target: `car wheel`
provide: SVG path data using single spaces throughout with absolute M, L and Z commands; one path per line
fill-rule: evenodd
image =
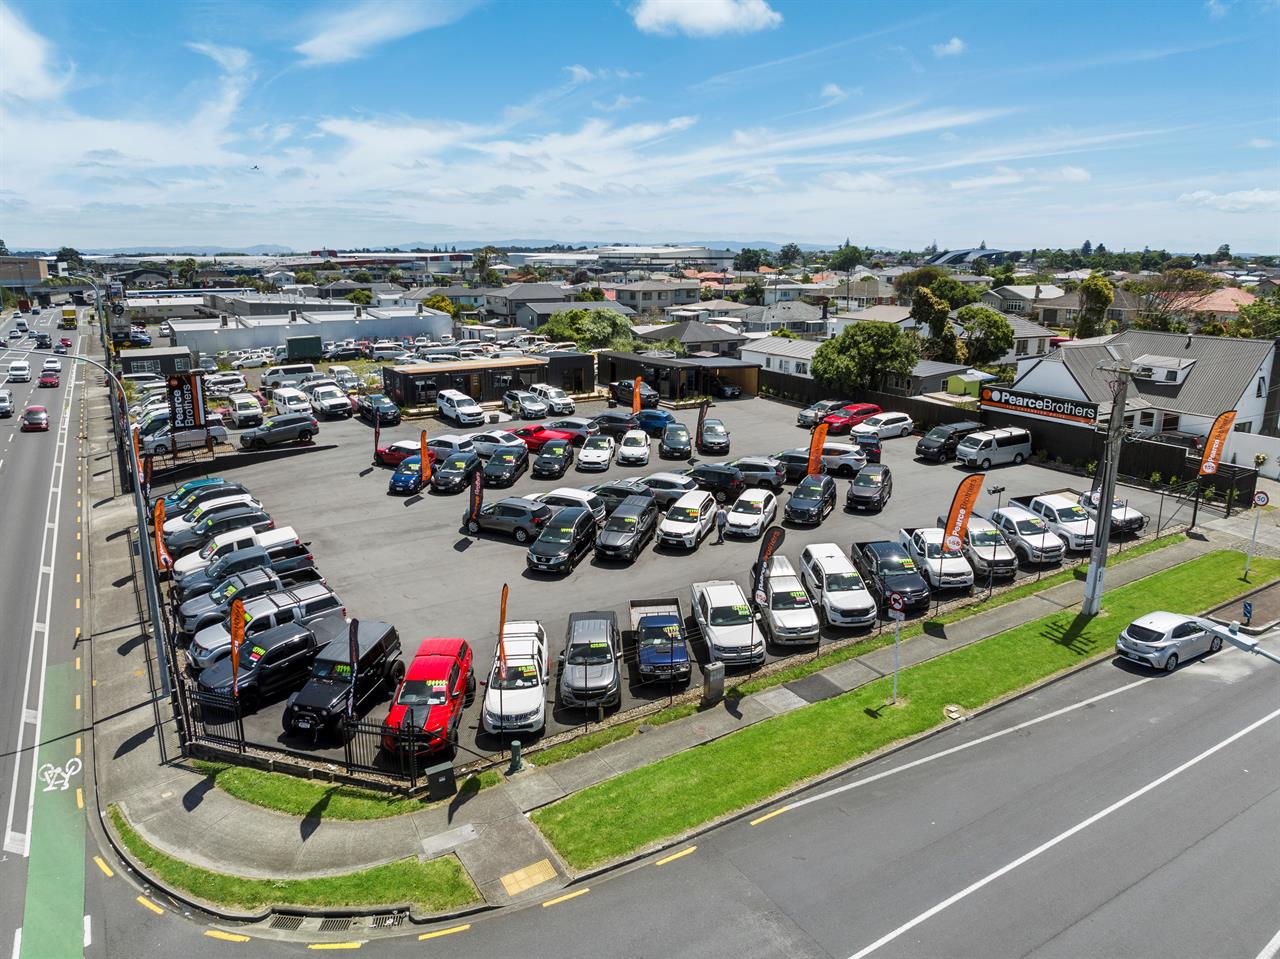
M 1022 453 L 1016 453 L 1013 461 L 1015 465 L 1019 465 L 1025 460 Z
M 398 686 L 403 679 L 405 674 L 405 664 L 398 660 L 393 663 L 388 672 L 389 683 L 393 686 Z
M 906 437 L 910 435 L 912 431 L 911 426 L 904 426 L 901 432 L 901 437 Z
M 988 459 L 984 459 L 981 463 L 981 468 L 984 470 L 989 470 L 991 466 L 991 461 Z
M 311 441 L 311 432 L 304 430 L 298 434 L 299 441 L 305 443 Z
M 1164 670 L 1167 672 L 1173 672 L 1177 668 L 1179 661 L 1178 655 L 1175 653 L 1170 653 L 1164 664 Z
M 253 449 L 261 451 L 266 449 L 266 443 L 264 439 L 259 438 L 254 440 L 252 445 Z
M 161 443 L 156 445 L 153 449 L 154 454 L 159 455 L 167 455 L 169 452 L 169 447 L 165 444 Z
M 723 491 L 718 491 L 714 493 L 714 498 L 717 503 L 723 504 L 727 499 L 727 494 Z
M 1214 635 L 1211 640 L 1209 648 L 1209 653 L 1217 653 L 1222 647 L 1223 642 L 1221 637 L 1217 635 Z
M 468 707 L 472 705 L 475 699 L 476 687 L 476 681 L 473 669 L 469 671 L 467 685 L 464 700 L 464 707 Z
M 472 519 L 467 521 L 466 526 L 468 532 L 473 535 L 479 534 L 480 530 L 480 525 L 476 520 Z
M 515 539 L 518 543 L 525 544 L 529 539 L 529 532 L 523 528 L 517 528 L 514 534 Z

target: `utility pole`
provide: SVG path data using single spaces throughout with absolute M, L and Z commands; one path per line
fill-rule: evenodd
M 1103 471 L 1096 506 L 1095 536 L 1091 551 L 1082 609 L 1083 615 L 1098 615 L 1104 588 L 1104 577 L 1108 543 L 1111 526 L 1111 514 L 1119 463 L 1120 451 L 1125 432 L 1124 422 L 1128 387 L 1133 370 L 1129 360 L 1120 358 L 1112 351 L 1113 359 L 1099 364 L 1097 370 L 1113 374 L 1111 382 L 1113 399 L 1106 435 L 1103 461 L 1100 467 Z

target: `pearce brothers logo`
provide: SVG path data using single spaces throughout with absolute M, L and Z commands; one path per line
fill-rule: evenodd
M 1066 398 L 1038 395 L 996 387 L 988 387 L 981 390 L 981 405 L 1042 417 L 1088 423 L 1096 422 L 1098 411 L 1096 404 Z

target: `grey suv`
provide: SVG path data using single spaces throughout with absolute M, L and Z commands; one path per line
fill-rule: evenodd
M 537 536 L 555 511 L 552 507 L 539 502 L 517 497 L 508 497 L 496 502 L 483 505 L 476 518 L 464 513 L 464 523 L 469 533 L 475 535 L 484 530 L 499 532 L 514 536 L 517 542 L 525 543 Z
M 0 389 L 0 416 L 7 417 L 11 417 L 14 411 L 12 390 L 4 389 Z
M 598 557 L 634 561 L 644 547 L 655 535 L 658 519 L 658 509 L 655 499 L 650 495 L 637 494 L 626 497 L 610 515 L 596 539 L 595 550 Z
M 306 413 L 286 413 L 269 417 L 258 427 L 241 432 L 240 444 L 243 448 L 264 449 L 269 446 L 292 441 L 309 442 L 319 431 L 318 421 L 311 415 Z
M 570 613 L 566 639 L 566 651 L 560 655 L 561 671 L 559 685 L 560 700 L 565 706 L 585 708 L 618 705 L 621 701 L 621 637 L 613 611 L 594 611 Z

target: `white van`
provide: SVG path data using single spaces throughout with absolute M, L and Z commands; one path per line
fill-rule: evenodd
M 370 350 L 370 355 L 373 360 L 393 360 L 407 351 L 403 344 L 387 341 L 383 341 L 373 345 Z
M 145 384 L 157 384 L 161 386 L 165 386 L 165 379 L 160 374 L 151 372 L 134 372 L 124 374 L 121 378 L 123 382 L 127 383 L 131 382 L 141 387 Z
M 482 424 L 485 419 L 484 411 L 476 401 L 458 390 L 448 389 L 439 391 L 437 395 L 437 404 L 441 417 L 450 419 L 459 425 L 465 426 Z
M 229 417 L 233 425 L 238 428 L 250 427 L 261 425 L 263 417 L 263 410 L 256 397 L 248 393 L 236 393 L 229 398 Z
M 29 382 L 31 379 L 31 368 L 29 362 L 25 361 L 14 361 L 9 364 L 7 377 L 9 382 Z
M 296 412 L 310 413 L 311 409 L 310 399 L 300 390 L 291 387 L 277 388 L 272 395 L 272 401 L 274 409 L 277 414 Z
M 216 560 L 231 552 L 253 546 L 260 546 L 268 550 L 287 544 L 301 542 L 294 527 L 286 526 L 257 533 L 251 526 L 216 534 L 203 548 L 176 559 L 173 570 L 174 578 L 178 580 L 185 576 L 207 567 Z
M 302 380 L 303 376 L 316 371 L 313 364 L 286 364 L 271 367 L 263 373 L 262 384 L 265 388 L 274 389 L 283 386 L 291 386 Z
M 20 318 L 16 320 L 16 329 L 24 333 L 29 331 L 28 325 L 25 319 Z
M 959 443 L 956 450 L 956 460 L 960 464 L 988 469 L 992 466 L 1011 463 L 1019 464 L 1030 457 L 1032 452 L 1031 435 L 1025 428 L 1006 428 L 970 434 Z

